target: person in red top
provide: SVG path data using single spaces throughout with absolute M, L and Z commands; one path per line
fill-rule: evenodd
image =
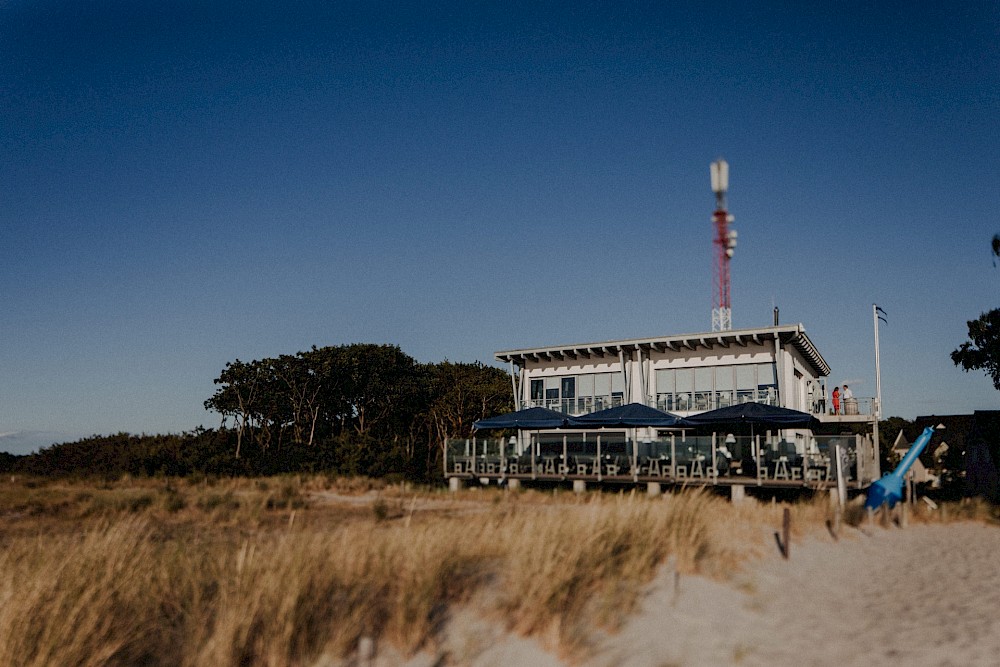
M 839 386 L 835 387 L 832 393 L 832 400 L 834 412 L 835 415 L 840 414 L 840 401 L 841 395 Z

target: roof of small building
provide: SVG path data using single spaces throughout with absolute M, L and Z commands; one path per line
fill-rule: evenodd
M 495 352 L 495 358 L 500 361 L 519 363 L 529 360 L 559 360 L 611 356 L 616 356 L 622 351 L 641 350 L 649 351 L 710 350 L 717 348 L 744 347 L 752 343 L 761 344 L 777 337 L 783 344 L 792 345 L 812 367 L 818 376 L 829 376 L 831 369 L 807 335 L 802 324 L 710 332 L 610 341 L 507 350 Z

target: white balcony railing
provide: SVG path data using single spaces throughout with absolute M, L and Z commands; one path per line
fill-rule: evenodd
M 613 407 L 621 406 L 624 402 L 623 396 L 618 394 L 599 396 L 590 396 L 574 398 L 554 399 L 537 399 L 527 401 L 524 407 L 543 407 L 574 416 L 585 414 Z

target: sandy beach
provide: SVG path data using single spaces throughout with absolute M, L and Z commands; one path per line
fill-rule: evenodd
M 663 567 L 636 611 L 615 634 L 597 633 L 581 663 L 590 667 L 692 665 L 863 665 L 886 663 L 914 665 L 996 665 L 1000 651 L 1000 561 L 1000 528 L 971 523 L 946 525 L 919 525 L 906 528 L 846 529 L 839 542 L 819 534 L 792 545 L 790 561 L 774 556 L 749 564 L 726 583 L 695 576 L 675 577 L 669 566 Z M 458 664 L 490 666 L 570 664 L 543 650 L 537 641 L 502 634 L 494 624 L 467 618 L 456 619 L 445 635 L 444 654 L 416 656 L 409 664 Z

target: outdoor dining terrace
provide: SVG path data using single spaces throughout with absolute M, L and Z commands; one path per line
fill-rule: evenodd
M 836 485 L 840 477 L 849 488 L 860 488 L 870 482 L 874 473 L 867 450 L 866 435 L 811 436 L 797 445 L 773 435 L 737 436 L 721 433 L 708 436 L 677 433 L 655 439 L 628 439 L 628 431 L 616 431 L 558 433 L 522 432 L 521 438 L 474 438 L 446 441 L 444 462 L 444 477 L 463 479 L 485 484 L 506 482 L 510 480 L 547 482 L 648 483 L 699 485 L 732 485 L 827 488 Z

